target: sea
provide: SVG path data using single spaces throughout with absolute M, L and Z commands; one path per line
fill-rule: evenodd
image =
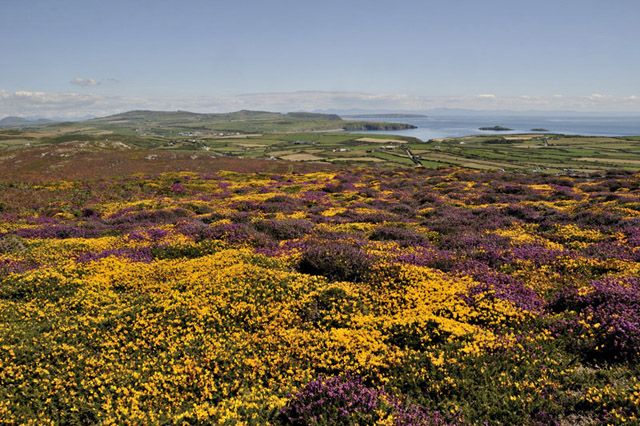
M 518 116 L 464 115 L 430 115 L 425 117 L 363 118 L 357 120 L 409 123 L 418 128 L 395 131 L 371 131 L 365 133 L 388 134 L 410 136 L 426 141 L 433 139 L 474 135 L 529 133 L 543 133 L 531 131 L 535 128 L 545 129 L 550 133 L 590 136 L 640 136 L 640 115 L 636 117 L 588 116 Z M 509 131 L 481 131 L 479 127 L 492 127 L 497 126 L 513 129 Z

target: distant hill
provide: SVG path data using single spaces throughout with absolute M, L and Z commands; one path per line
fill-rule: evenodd
M 32 120 L 14 116 L 10 116 L 0 120 L 0 128 L 24 127 L 42 125 L 53 123 L 53 120 L 41 119 Z
M 227 113 L 197 113 L 185 111 L 163 111 L 135 110 L 109 116 L 82 121 L 82 125 L 89 125 L 106 130 L 122 133 L 171 137 L 178 135 L 196 136 L 213 133 L 225 135 L 239 133 L 283 132 L 302 131 L 337 130 L 357 131 L 366 130 L 400 130 L 416 127 L 402 123 L 393 123 L 361 121 L 346 121 L 336 114 L 315 113 L 307 112 L 291 112 L 287 113 L 244 110 Z
M 310 120 L 319 120 L 336 121 L 340 121 L 343 119 L 339 115 L 335 114 L 310 113 L 310 112 L 291 112 L 286 114 L 287 117 L 298 118 Z
M 207 122 L 217 122 L 245 120 L 273 120 L 291 118 L 315 121 L 341 121 L 342 119 L 337 114 L 327 114 L 303 112 L 293 112 L 286 114 L 275 112 L 243 110 L 227 113 L 197 113 L 185 111 L 162 111 L 140 110 L 134 110 L 105 117 L 91 119 L 86 121 L 88 123 L 117 125 L 118 124 L 130 124 L 139 121 L 141 124 L 147 122 L 182 123 Z

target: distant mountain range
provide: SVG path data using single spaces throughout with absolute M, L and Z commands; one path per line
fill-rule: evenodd
M 10 128 L 15 127 L 19 128 L 24 127 L 44 125 L 49 124 L 55 122 L 52 120 L 44 119 L 40 118 L 38 119 L 28 119 L 20 117 L 13 116 L 9 116 L 0 120 L 0 128 Z

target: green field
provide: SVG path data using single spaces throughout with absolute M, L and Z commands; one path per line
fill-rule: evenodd
M 620 169 L 637 170 L 640 166 L 640 145 L 637 138 L 590 137 L 561 135 L 511 135 L 507 137 L 485 136 L 433 140 L 425 143 L 420 153 L 424 159 L 479 169 L 492 168 L 511 170 L 524 170 L 547 173 L 565 173 L 580 172 L 587 173 L 612 169 Z
M 284 114 L 267 112 L 243 111 L 225 114 L 198 114 L 186 112 L 164 112 L 135 111 L 103 118 L 71 123 L 60 123 L 24 129 L 0 129 L 0 161 L 7 161 L 11 155 L 6 153 L 17 149 L 46 148 L 64 150 L 67 156 L 77 151 L 98 150 L 148 150 L 166 152 L 195 153 L 226 157 L 338 164 L 349 166 L 374 164 L 378 167 L 414 167 L 419 163 L 426 168 L 453 165 L 479 169 L 502 169 L 552 174 L 595 173 L 613 169 L 640 170 L 640 137 L 593 137 L 547 134 L 491 135 L 436 139 L 424 142 L 414 138 L 400 136 L 346 132 L 348 128 L 364 129 L 398 125 L 393 123 L 347 122 L 334 115 L 303 113 Z M 411 159 L 405 148 L 418 157 Z

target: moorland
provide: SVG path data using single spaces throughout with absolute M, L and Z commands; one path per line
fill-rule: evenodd
M 164 124 L 116 126 L 95 121 L 0 130 L 0 422 L 5 424 L 268 425 L 623 425 L 640 423 L 640 179 L 635 138 L 588 138 L 558 135 L 474 136 L 425 142 L 397 136 L 260 127 L 255 122 L 241 131 L 183 128 L 176 134 Z

